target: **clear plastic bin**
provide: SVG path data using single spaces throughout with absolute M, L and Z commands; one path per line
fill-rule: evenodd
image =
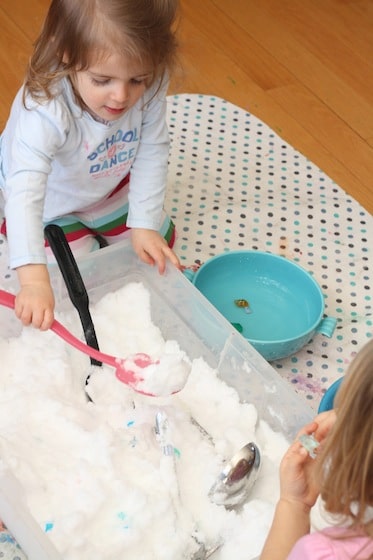
M 314 414 L 307 404 L 272 367 L 205 298 L 180 271 L 169 265 L 165 274 L 161 276 L 155 267 L 142 264 L 133 252 L 128 241 L 101 250 L 78 260 L 78 264 L 93 305 L 107 293 L 118 289 L 129 282 L 142 282 L 151 294 L 151 310 L 153 322 L 160 328 L 165 339 L 175 339 L 191 358 L 203 357 L 210 366 L 217 369 L 221 378 L 236 389 L 241 401 L 255 404 L 260 419 L 264 420 L 276 431 L 282 432 L 289 439 L 293 438 L 299 427 L 311 420 Z M 17 484 L 16 475 L 0 468 L 0 516 L 31 560 L 62 560 L 43 531 L 36 523 L 22 501 L 22 493 Z M 55 294 L 57 309 L 62 310 L 73 308 L 57 265 L 51 265 L 50 272 Z M 7 311 L 7 323 L 1 322 L 4 327 L 3 336 L 15 333 L 19 327 L 17 322 L 10 319 Z

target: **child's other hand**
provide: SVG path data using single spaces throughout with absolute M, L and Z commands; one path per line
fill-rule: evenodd
M 27 326 L 31 325 L 43 331 L 49 329 L 53 322 L 54 318 L 54 297 L 47 269 L 45 265 L 26 265 L 17 269 L 20 285 L 20 290 L 15 299 L 15 314 L 21 321 L 23 325 Z
M 161 275 L 165 272 L 166 262 L 168 260 L 179 269 L 181 267 L 180 262 L 177 256 L 167 244 L 166 240 L 157 231 L 138 228 L 133 228 L 131 233 L 132 237 L 132 244 L 135 251 L 141 260 L 147 264 L 153 265 L 156 264 Z
M 289 448 L 282 460 L 280 467 L 280 499 L 286 501 L 303 505 L 307 508 L 311 508 L 315 503 L 319 493 L 319 489 L 313 477 L 313 472 L 315 460 L 310 457 L 307 451 L 302 445 L 299 440 L 299 436 L 303 434 L 310 435 L 315 432 L 318 426 L 316 422 L 312 422 L 304 427 L 298 434 L 294 442 Z
M 319 449 L 330 431 L 333 427 L 336 419 L 336 410 L 330 410 L 321 413 L 316 416 L 313 422 L 307 425 L 298 433 L 295 441 L 289 448 L 282 461 L 280 469 L 281 487 L 281 497 L 290 501 L 299 501 L 308 507 L 312 507 L 316 501 L 319 491 L 313 477 L 313 471 L 315 463 L 315 459 L 311 458 L 308 452 L 302 445 L 298 438 L 303 434 L 312 435 L 321 443 Z

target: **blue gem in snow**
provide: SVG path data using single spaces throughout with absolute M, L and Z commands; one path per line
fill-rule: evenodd
M 127 514 L 124 512 L 122 511 L 117 513 L 117 516 L 119 520 L 124 521 L 127 519 Z M 128 524 L 123 524 L 121 528 L 126 530 L 130 528 L 128 522 L 126 523 Z
M 127 422 L 127 427 L 130 427 L 134 425 L 135 423 L 135 421 L 133 420 Z
M 54 527 L 54 523 L 50 522 L 47 522 L 44 529 L 46 533 L 47 533 L 53 529 Z

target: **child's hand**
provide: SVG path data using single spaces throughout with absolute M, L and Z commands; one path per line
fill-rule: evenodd
M 332 427 L 333 427 L 337 417 L 336 409 L 330 409 L 332 410 L 325 411 L 318 414 L 314 419 L 318 426 L 314 434 L 316 438 L 319 442 L 322 442 L 328 434 Z
M 318 425 L 315 421 L 302 428 L 298 434 L 294 442 L 283 457 L 280 467 L 280 499 L 293 503 L 297 503 L 310 509 L 315 503 L 319 493 L 319 489 L 313 477 L 313 472 L 315 460 L 310 457 L 308 453 L 299 440 L 299 436 L 303 434 L 310 435 L 317 431 Z
M 54 297 L 49 278 L 49 274 L 45 265 L 25 265 L 17 269 L 20 285 L 20 290 L 15 299 L 15 314 L 25 326 L 31 325 L 43 331 L 49 329 L 53 322 L 54 318 Z
M 165 270 L 167 258 L 175 267 L 179 268 L 181 267 L 180 262 L 177 256 L 167 244 L 166 240 L 157 231 L 138 228 L 133 228 L 131 233 L 132 237 L 132 244 L 136 253 L 143 262 L 152 265 L 156 264 L 161 275 Z

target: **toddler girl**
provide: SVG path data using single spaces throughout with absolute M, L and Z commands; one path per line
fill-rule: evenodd
M 75 255 L 89 252 L 97 246 L 97 235 L 110 244 L 128 236 L 130 227 L 133 247 L 138 256 L 146 263 L 156 264 L 162 274 L 167 259 L 179 267 L 179 260 L 171 248 L 174 240 L 174 226 L 163 210 L 166 181 L 169 141 L 166 123 L 166 94 L 169 72 L 174 62 L 176 46 L 174 28 L 178 0 L 53 0 L 28 66 L 24 85 L 15 98 L 6 127 L 1 137 L 0 154 L 0 183 L 5 199 L 5 219 L 1 231 L 8 236 L 10 267 L 17 270 L 20 288 L 16 298 L 15 312 L 25 326 L 31 324 L 43 330 L 48 329 L 53 320 L 54 299 L 48 273 L 43 231 L 46 224 L 55 223 L 62 227 Z

